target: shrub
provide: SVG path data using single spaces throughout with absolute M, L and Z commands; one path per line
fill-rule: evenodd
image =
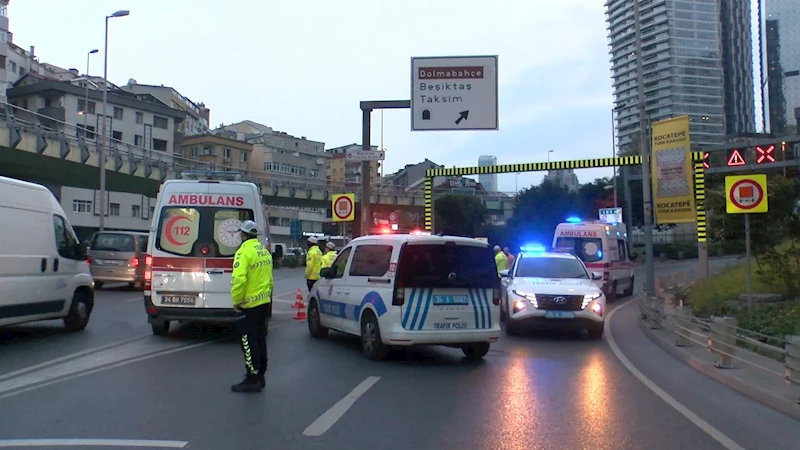
M 284 267 L 291 268 L 295 268 L 297 267 L 299 263 L 297 257 L 293 255 L 287 255 L 282 258 L 282 264 Z

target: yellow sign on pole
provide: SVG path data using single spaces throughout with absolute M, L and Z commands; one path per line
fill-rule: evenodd
M 689 120 L 687 115 L 652 123 L 652 193 L 654 204 L 655 224 L 691 223 L 696 221 L 696 214 L 694 193 L 693 170 L 689 131 Z
M 347 222 L 354 221 L 355 217 L 355 193 L 347 193 L 345 194 L 335 194 L 332 198 L 332 222 Z
M 726 212 L 729 214 L 739 214 L 764 213 L 768 212 L 767 183 L 767 176 L 764 174 L 749 174 L 751 175 L 731 176 L 726 176 L 725 180 L 726 200 Z

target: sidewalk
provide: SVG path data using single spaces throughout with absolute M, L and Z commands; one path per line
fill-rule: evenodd
M 676 337 L 671 318 L 662 321 L 663 329 L 653 329 L 640 319 L 639 326 L 652 341 L 677 359 L 687 364 L 696 370 L 754 400 L 800 421 L 800 387 L 789 385 L 779 374 L 784 374 L 785 368 L 783 363 L 739 349 L 734 354 L 745 361 L 734 360 L 734 368 L 725 369 L 714 367 L 715 355 L 705 347 L 694 342 L 689 347 L 680 347 L 676 345 Z M 700 340 L 697 335 L 693 340 Z

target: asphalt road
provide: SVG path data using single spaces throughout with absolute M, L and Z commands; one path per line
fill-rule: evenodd
M 481 363 L 466 362 L 458 350 L 435 348 L 391 353 L 385 362 L 374 363 L 359 356 L 357 340 L 334 333 L 322 341 L 310 339 L 305 322 L 291 320 L 292 294 L 283 296 L 270 327 L 270 368 L 264 393 L 253 395 L 230 393 L 229 385 L 239 381 L 244 370 L 240 350 L 225 330 L 188 327 L 174 330 L 168 339 L 152 337 L 144 316 L 136 291 L 102 291 L 90 325 L 84 333 L 68 334 L 39 326 L 0 331 L 0 447 L 23 449 L 33 443 L 56 449 L 68 439 L 97 439 L 95 448 L 156 447 L 200 449 L 436 449 L 605 449 L 614 450 L 731 449 L 796 450 L 800 437 L 800 423 L 761 406 L 677 362 L 646 338 L 638 328 L 635 306 L 620 300 L 611 314 L 605 338 L 601 342 L 566 333 L 503 338 Z M 289 292 L 303 285 L 301 270 L 277 272 L 276 293 Z M 692 270 L 692 263 L 659 267 L 659 272 Z M 64 361 L 33 370 L 29 368 L 62 357 Z M 11 440 L 51 439 L 43 442 L 15 442 Z M 90 350 L 103 345 L 115 345 L 107 350 Z M 726 263 L 713 261 L 712 270 Z

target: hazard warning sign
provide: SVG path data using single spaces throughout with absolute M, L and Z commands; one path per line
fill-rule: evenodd
M 731 167 L 734 166 L 742 166 L 746 164 L 746 163 L 742 155 L 738 149 L 733 149 L 728 158 L 727 162 L 727 166 Z

